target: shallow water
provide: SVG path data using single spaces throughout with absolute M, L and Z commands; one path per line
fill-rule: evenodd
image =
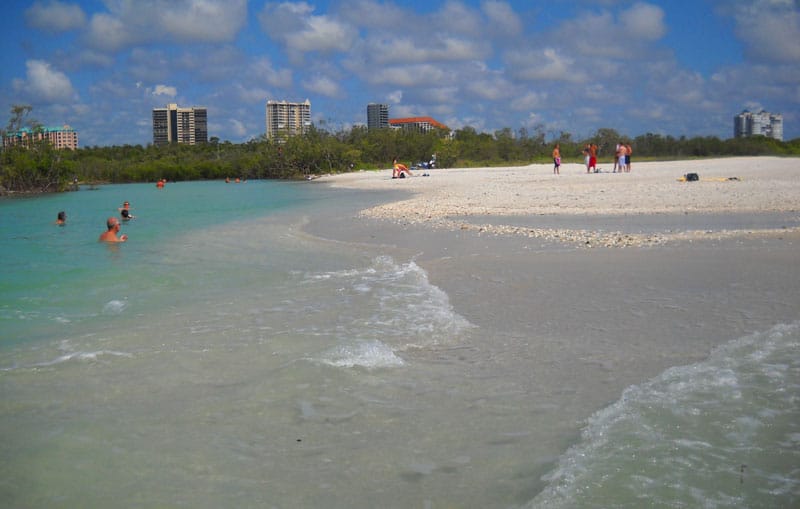
M 525 280 L 495 269 L 493 279 L 479 281 L 482 295 L 471 294 L 474 281 L 487 276 L 447 256 L 436 260 L 383 244 L 330 240 L 305 233 L 305 225 L 322 217 L 349 214 L 378 197 L 311 184 L 250 181 L 246 184 L 176 183 L 160 191 L 149 185 L 112 186 L 62 195 L 0 201 L 0 244 L 6 269 L 0 281 L 0 455 L 0 499 L 9 507 L 107 507 L 116 505 L 198 507 L 637 507 L 642 501 L 657 506 L 671 500 L 714 507 L 789 506 L 798 499 L 798 323 L 784 320 L 743 337 L 732 335 L 711 357 L 642 382 L 625 364 L 631 350 L 654 348 L 640 333 L 692 310 L 679 299 L 694 294 L 697 302 L 718 301 L 714 289 L 638 288 L 632 294 L 596 275 L 613 298 L 628 295 L 624 311 L 609 310 L 588 299 L 573 301 L 584 320 L 570 322 L 554 312 L 527 316 L 502 301 L 505 295 L 571 292 L 572 279 L 551 273 Z M 106 218 L 128 199 L 137 217 L 121 227 L 131 240 L 115 247 L 96 243 Z M 675 337 L 659 359 L 662 365 L 692 356 L 680 344 L 708 334 L 677 323 L 659 334 Z M 766 311 L 731 299 L 746 323 L 770 323 Z M 66 227 L 52 225 L 58 210 L 68 211 Z M 581 253 L 541 252 L 567 261 Z M 711 312 L 728 321 L 727 311 L 710 302 Z M 449 283 L 434 284 L 425 265 Z M 635 329 L 617 326 L 634 319 Z

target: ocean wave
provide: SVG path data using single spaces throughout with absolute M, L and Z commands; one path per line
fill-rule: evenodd
M 388 256 L 380 256 L 373 259 L 371 265 L 358 269 L 305 274 L 305 283 L 334 285 L 339 314 L 335 332 L 344 343 L 353 339 L 367 342 L 377 340 L 389 345 L 397 352 L 408 348 L 425 347 L 457 341 L 463 332 L 474 327 L 469 321 L 454 311 L 446 293 L 429 282 L 426 272 L 413 261 L 398 263 Z
M 542 478 L 549 485 L 529 503 L 528 508 L 679 506 L 684 507 L 789 507 L 800 501 L 800 484 L 793 469 L 800 463 L 800 449 L 784 447 L 798 435 L 797 424 L 800 418 L 796 399 L 800 385 L 800 325 L 800 321 L 776 326 L 766 332 L 753 334 L 730 342 L 715 349 L 705 361 L 691 365 L 671 368 L 649 382 L 626 389 L 618 401 L 592 415 L 582 433 L 581 441 L 561 456 L 555 469 Z
M 337 347 L 323 354 L 318 360 L 320 363 L 336 367 L 350 368 L 359 367 L 370 369 L 399 367 L 404 365 L 404 361 L 393 352 L 391 348 L 379 341 L 357 343 L 353 345 L 345 345 Z
M 73 361 L 78 362 L 93 362 L 98 361 L 103 357 L 116 357 L 133 358 L 132 354 L 117 351 L 105 350 L 85 352 L 72 352 L 63 354 L 52 360 L 29 364 L 17 365 L 12 367 L 0 368 L 0 371 L 11 371 L 23 369 L 31 369 L 47 367 L 51 367 Z

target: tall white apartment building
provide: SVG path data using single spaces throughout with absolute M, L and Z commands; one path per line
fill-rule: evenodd
M 181 108 L 176 104 L 168 104 L 167 108 L 156 108 L 152 109 L 153 129 L 153 145 L 165 145 L 169 143 L 177 143 L 194 145 L 208 142 L 207 109 L 199 107 Z
M 762 110 L 757 113 L 753 113 L 746 110 L 734 117 L 734 138 L 745 137 L 761 135 L 783 141 L 783 119 L 781 114 L 773 114 Z
M 299 103 L 280 101 L 268 100 L 266 107 L 266 133 L 268 139 L 284 138 L 301 134 L 306 133 L 311 125 L 311 103 L 307 98 L 305 102 Z

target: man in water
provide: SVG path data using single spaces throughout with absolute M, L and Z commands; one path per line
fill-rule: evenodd
M 56 224 L 62 226 L 66 224 L 66 214 L 64 211 L 60 211 L 59 213 L 58 211 L 57 217 Z
M 124 234 L 120 236 L 116 235 L 120 229 L 120 224 L 116 217 L 109 217 L 107 220 L 107 231 L 101 234 L 98 240 L 105 242 L 110 242 L 114 243 L 119 242 L 125 242 L 127 239 L 127 235 Z

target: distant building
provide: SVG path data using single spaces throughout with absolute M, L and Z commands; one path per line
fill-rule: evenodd
M 207 109 L 199 107 L 181 108 L 176 104 L 170 104 L 164 108 L 156 108 L 152 109 L 153 129 L 153 143 L 158 146 L 173 143 L 194 145 L 208 142 Z
M 367 126 L 369 130 L 376 129 L 385 128 L 389 127 L 389 106 L 386 104 L 371 103 L 367 105 Z
M 268 139 L 283 138 L 306 133 L 311 125 L 311 103 L 307 98 L 304 103 L 296 103 L 284 101 L 280 101 L 268 100 L 266 107 L 266 134 Z
M 422 132 L 428 132 L 436 128 L 446 130 L 450 129 L 445 125 L 437 121 L 430 117 L 411 117 L 405 118 L 390 119 L 389 121 L 390 127 L 415 130 Z
M 734 137 L 736 138 L 760 135 L 783 141 L 783 119 L 781 114 L 772 114 L 763 110 L 757 113 L 753 113 L 746 110 L 734 117 Z
M 3 148 L 19 145 L 27 146 L 36 141 L 47 140 L 55 149 L 69 149 L 76 150 L 78 147 L 78 133 L 68 125 L 60 127 L 44 127 L 33 130 L 29 128 L 24 128 L 17 131 L 6 133 L 3 137 Z

